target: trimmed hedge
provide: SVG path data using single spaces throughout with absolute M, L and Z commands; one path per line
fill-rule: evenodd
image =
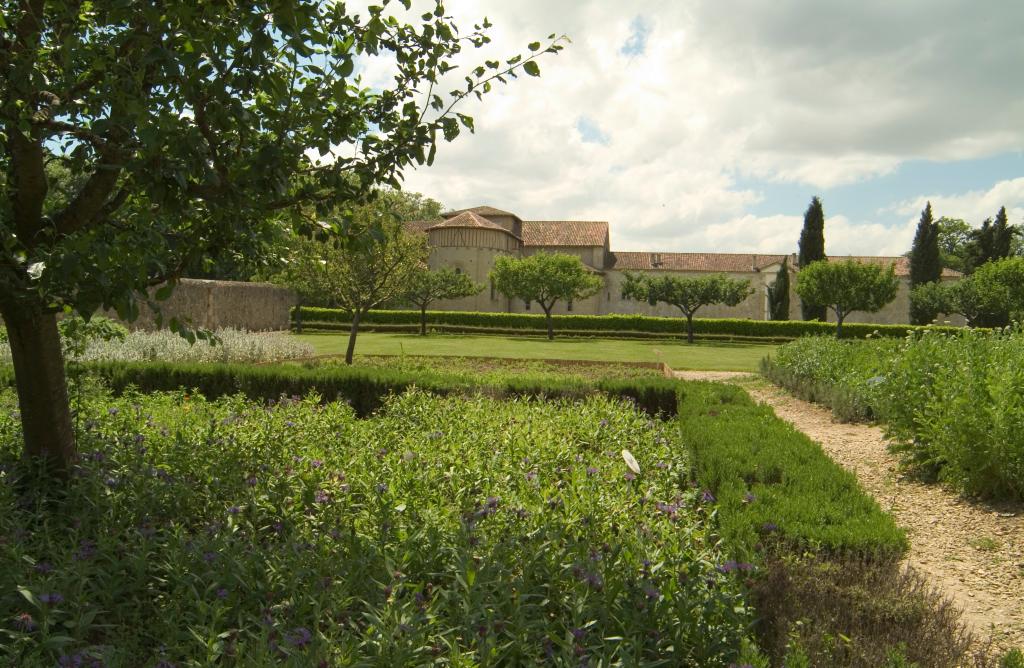
M 609 315 L 556 315 L 552 317 L 555 330 L 560 334 L 598 336 L 639 334 L 672 337 L 685 336 L 685 321 L 681 318 L 613 314 Z M 835 334 L 835 325 L 831 323 L 799 321 L 768 321 L 721 318 L 695 318 L 694 333 L 706 337 L 733 337 L 751 339 L 789 340 L 807 335 Z M 475 312 L 461 311 L 427 311 L 427 327 L 466 332 L 547 332 L 543 314 Z M 955 333 L 962 328 L 940 326 L 884 325 L 857 323 L 846 323 L 843 328 L 844 338 L 864 338 L 868 336 L 905 337 L 908 333 L 925 329 Z M 302 330 L 338 330 L 350 325 L 350 314 L 340 309 L 301 307 Z M 405 310 L 379 310 L 366 313 L 360 326 L 414 327 L 419 323 L 420 312 Z M 296 323 L 296 309 L 292 310 L 292 321 Z
M 99 377 L 117 394 L 132 386 L 143 392 L 178 390 L 195 390 L 209 398 L 241 393 L 253 399 L 270 400 L 283 396 L 303 396 L 315 390 L 324 401 L 342 400 L 350 403 L 358 415 L 366 416 L 380 408 L 388 394 L 400 393 L 413 386 L 441 395 L 480 392 L 500 397 L 573 398 L 599 393 L 632 400 L 638 408 L 653 416 L 671 417 L 676 414 L 680 384 L 674 380 L 662 378 L 604 379 L 594 382 L 569 379 L 562 380 L 515 378 L 484 385 L 449 375 L 419 371 L 413 373 L 389 369 L 331 366 L 309 368 L 296 365 L 275 365 L 148 363 L 105 362 L 82 365 L 88 372 Z M 4 381 L 11 385 L 13 377 L 8 368 Z
M 909 547 L 904 533 L 867 493 L 861 489 L 854 475 L 831 460 L 819 446 L 789 424 L 776 417 L 770 407 L 756 404 L 742 388 L 731 385 L 695 382 L 686 384 L 685 397 L 680 402 L 677 421 L 682 441 L 693 450 L 696 481 L 717 498 L 721 536 L 742 557 L 752 556 L 760 548 L 775 546 L 785 552 L 813 551 L 823 556 L 860 558 L 888 562 L 899 558 Z

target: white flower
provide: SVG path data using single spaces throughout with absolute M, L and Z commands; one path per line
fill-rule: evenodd
M 622 457 L 629 469 L 634 473 L 638 475 L 641 473 L 639 465 L 637 461 L 630 451 L 624 448 L 621 452 Z
M 43 272 L 45 268 L 45 262 L 37 262 L 30 265 L 27 270 L 28 275 L 34 280 L 38 280 Z

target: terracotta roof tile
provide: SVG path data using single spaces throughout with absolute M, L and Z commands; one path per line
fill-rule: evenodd
M 464 211 L 458 215 L 444 221 L 436 222 L 432 225 L 426 228 L 427 231 L 436 229 L 449 228 L 461 228 L 490 229 L 500 231 L 515 237 L 515 235 L 503 227 L 485 218 L 470 211 Z
M 484 217 L 493 216 L 508 216 L 519 219 L 516 214 L 485 205 L 465 209 L 446 212 L 441 215 L 445 218 L 453 218 L 463 213 L 468 212 Z
M 622 270 L 716 272 L 751 272 L 775 264 L 780 264 L 789 256 L 766 254 L 691 253 L 613 252 L 610 269 Z
M 426 234 L 427 229 L 437 224 L 440 221 L 434 220 L 421 220 L 417 221 L 408 221 L 404 223 L 405 232 L 412 234 L 417 233 Z
M 522 228 L 523 241 L 525 246 L 604 246 L 608 239 L 608 223 L 601 221 L 522 221 Z
M 829 256 L 828 261 L 838 261 L 853 260 L 863 263 L 870 263 L 884 265 L 895 264 L 895 275 L 902 277 L 909 277 L 910 273 L 910 265 L 909 258 L 901 256 Z M 942 272 L 942 277 L 952 278 L 963 276 L 960 272 L 945 267 Z

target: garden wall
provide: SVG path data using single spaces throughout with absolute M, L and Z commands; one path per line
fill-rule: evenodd
M 170 297 L 161 303 L 161 310 L 165 324 L 173 316 L 190 322 L 193 327 L 212 329 L 227 327 L 254 331 L 287 330 L 290 325 L 290 310 L 298 302 L 292 291 L 273 284 L 192 279 L 182 279 Z M 155 314 L 144 304 L 140 304 L 140 316 L 134 323 L 127 323 L 132 329 L 157 330 Z M 108 312 L 107 317 L 117 318 L 115 313 Z

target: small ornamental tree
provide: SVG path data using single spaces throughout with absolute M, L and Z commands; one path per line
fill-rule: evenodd
M 776 276 L 774 283 L 768 287 L 768 295 L 769 319 L 775 321 L 785 321 L 790 319 L 790 277 L 789 273 L 788 260 L 784 260 Z
M 505 255 L 498 256 L 489 275 L 497 290 L 509 298 L 538 303 L 545 313 L 548 339 L 554 338 L 551 310 L 558 301 L 582 300 L 593 295 L 602 287 L 602 279 L 591 272 L 577 256 L 561 253 L 540 252 L 520 259 Z
M 876 264 L 846 260 L 816 262 L 804 268 L 797 274 L 796 291 L 805 302 L 825 305 L 835 313 L 837 321 L 836 337 L 841 337 L 843 321 L 851 313 L 857 311 L 875 313 L 894 299 L 897 293 L 899 281 L 895 275 L 894 264 L 886 267 Z
M 804 216 L 804 223 L 799 240 L 798 266 L 801 270 L 807 267 L 812 263 L 825 260 L 824 221 L 823 207 L 819 198 L 814 196 Z M 802 319 L 807 320 L 825 321 L 826 317 L 826 306 L 809 302 L 802 298 L 801 303 Z
M 401 299 L 404 303 L 412 304 L 420 309 L 420 335 L 426 335 L 427 331 L 426 325 L 427 321 L 426 312 L 430 304 L 437 300 L 454 299 L 476 295 L 483 289 L 483 285 L 475 283 L 468 275 L 456 272 L 452 269 L 447 267 L 432 271 L 424 267 L 414 273 L 410 280 L 410 287 Z
M 114 308 L 123 319 L 133 319 L 151 287 L 163 284 L 156 299 L 168 297 L 176 280 L 205 256 L 215 261 L 232 252 L 250 256 L 264 249 L 266 220 L 277 215 L 305 235 L 316 229 L 316 220 L 342 204 L 361 201 L 377 185 L 399 186 L 404 169 L 432 162 L 438 145 L 473 127 L 472 118 L 454 111 L 461 99 L 480 96 L 520 73 L 538 76 L 537 57 L 561 50 L 561 39 L 529 44 L 530 53 L 484 63 L 459 76 L 468 50 L 488 44 L 487 21 L 470 32 L 459 32 L 440 1 L 404 20 L 412 2 L 383 0 L 358 14 L 344 3 L 313 0 L 182 2 L 0 0 L 0 310 L 9 334 L 26 456 L 46 458 L 56 472 L 67 471 L 77 452 L 55 314 L 67 310 L 89 317 L 100 308 Z M 361 84 L 356 65 L 374 59 L 392 68 L 388 86 L 374 89 Z M 70 190 L 53 189 L 48 163 L 62 165 Z M 445 93 L 449 80 L 457 76 L 458 88 Z M 342 210 L 335 227 L 345 228 L 347 218 Z
M 693 317 L 702 306 L 714 304 L 724 304 L 728 306 L 736 306 L 753 293 L 750 282 L 744 279 L 732 279 L 724 274 L 715 274 L 693 278 L 683 276 L 639 274 L 626 273 L 623 288 L 624 297 L 640 301 L 645 301 L 652 305 L 661 302 L 677 307 L 687 319 L 687 343 L 694 343 L 693 324 Z
M 420 235 L 407 234 L 398 223 L 384 224 L 381 235 L 362 235 L 345 244 L 305 239 L 299 241 L 286 268 L 276 281 L 295 289 L 305 301 L 319 301 L 347 311 L 351 314 L 350 334 L 345 359 L 346 364 L 352 364 L 359 325 L 367 311 L 382 304 L 395 301 L 408 292 L 414 277 L 422 268 L 428 253 L 425 239 Z
M 942 271 L 939 246 L 939 226 L 933 219 L 931 206 L 929 201 L 921 215 L 909 256 L 910 274 L 910 286 L 912 290 L 918 286 L 940 280 Z M 926 307 L 926 302 L 911 302 L 910 311 L 910 324 L 923 325 L 931 323 L 939 312 Z

